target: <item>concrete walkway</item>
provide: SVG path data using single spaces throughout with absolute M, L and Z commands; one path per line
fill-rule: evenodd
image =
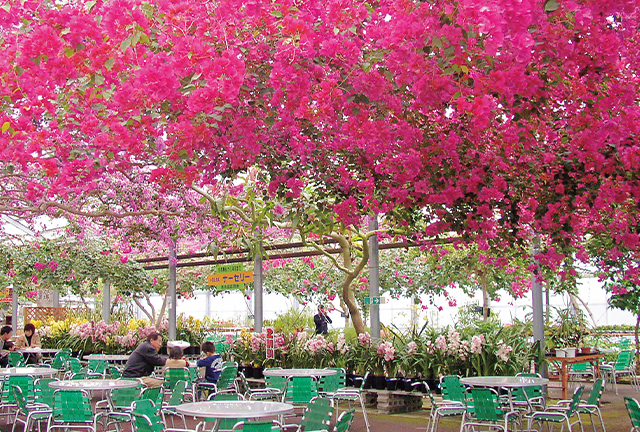
M 387 415 L 379 413 L 372 409 L 368 411 L 371 427 L 370 432 L 388 431 L 393 432 L 426 432 L 430 409 L 429 397 L 425 397 L 423 409 L 412 413 Z M 632 389 L 630 385 L 618 385 L 619 395 L 608 390 L 603 394 L 602 405 L 602 410 L 607 432 L 629 432 L 631 425 L 624 403 L 623 396 L 630 396 L 640 399 L 640 394 Z M 437 432 L 458 432 L 460 428 L 460 418 L 448 418 L 441 421 Z M 361 412 L 357 410 L 356 418 L 352 426 L 351 432 L 367 432 Z M 0 431 L 5 432 L 10 431 L 13 424 L 7 421 L 5 416 L 0 421 Z M 550 404 L 555 403 L 560 397 L 560 391 L 556 388 L 550 388 Z M 593 430 L 587 415 L 583 420 L 585 431 Z M 194 428 L 196 424 L 194 421 L 189 421 L 187 426 Z M 586 383 L 585 394 L 590 390 L 591 385 Z M 131 431 L 128 425 L 122 428 L 123 432 Z M 597 431 L 601 432 L 600 423 L 596 420 Z M 22 431 L 22 426 L 18 425 L 15 431 Z M 299 421 L 299 417 L 290 420 L 294 423 Z M 178 421 L 175 427 L 180 427 Z M 341 409 L 345 407 L 341 404 Z

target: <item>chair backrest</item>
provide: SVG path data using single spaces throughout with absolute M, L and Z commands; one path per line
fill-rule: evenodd
M 34 391 L 35 401 L 38 403 L 44 404 L 52 408 L 54 404 L 54 394 L 55 390 L 49 386 L 50 383 L 59 380 L 56 378 L 41 378 L 34 381 Z
M 169 406 L 176 406 L 182 404 L 184 400 L 184 396 L 187 385 L 187 381 L 177 381 L 171 389 L 171 393 L 168 402 L 167 402 Z
M 574 372 L 586 372 L 592 366 L 588 363 L 584 362 L 585 363 L 576 363 L 571 366 L 571 371 Z
M 111 378 L 118 379 L 122 377 L 122 373 L 120 369 L 115 366 L 109 366 L 108 369 L 108 374 Z
M 284 400 L 282 401 L 294 404 L 307 404 L 314 398 L 318 396 L 317 381 L 314 377 L 292 377 L 286 384 Z
M 495 390 L 487 388 L 470 388 L 466 390 L 466 401 L 467 413 L 475 420 L 497 422 L 504 419 L 504 413 L 501 406 L 498 394 Z
M 625 396 L 624 398 L 626 407 L 631 420 L 631 422 L 633 427 L 640 427 L 640 406 L 637 400 L 631 397 Z
M 187 383 L 191 383 L 191 375 L 188 368 L 167 368 L 164 373 L 164 384 L 165 388 L 173 389 L 176 383 L 180 381 Z
M 245 432 L 268 432 L 279 431 L 281 430 L 280 426 L 272 421 L 252 421 L 250 422 L 242 422 L 238 423 L 233 427 L 232 431 L 241 430 Z
M 83 367 L 79 359 L 74 357 L 67 358 L 66 369 L 74 373 L 79 373 L 83 368 Z
M 112 407 L 117 408 L 126 408 L 130 407 L 132 403 L 140 398 L 142 391 L 142 385 L 139 385 L 135 387 L 123 388 L 114 388 L 109 392 L 108 397 Z
M 89 360 L 88 363 L 88 370 L 93 373 L 102 375 L 106 374 L 106 373 L 108 366 L 107 362 L 104 360 Z
M 581 401 L 582 394 L 584 390 L 584 385 L 580 386 L 575 390 L 570 403 L 566 412 L 567 417 L 570 417 L 574 415 L 578 408 Z
M 132 403 L 132 411 L 133 423 L 132 421 L 133 430 L 139 432 L 160 432 L 165 430 L 165 427 L 160 416 L 159 410 L 151 400 L 147 399 L 142 399 Z
M 54 393 L 54 402 L 52 420 L 60 422 L 79 423 L 93 423 L 93 414 L 89 394 L 83 390 L 56 390 Z
M 621 338 L 618 342 L 617 347 L 622 350 L 626 350 L 630 348 L 631 344 L 631 339 L 629 338 Z
M 466 398 L 465 395 L 465 388 L 460 381 L 460 377 L 457 375 L 447 375 L 440 378 L 440 385 L 442 392 L 442 398 L 445 400 L 461 402 L 464 402 Z
M 599 377 L 594 383 L 592 389 L 589 394 L 589 396 L 586 402 L 589 405 L 600 406 L 601 395 L 602 396 L 605 384 L 605 380 Z
M 16 352 L 9 352 L 8 365 L 11 367 L 21 367 L 26 365 L 26 361 L 22 353 Z
M 140 399 L 146 399 L 152 401 L 157 407 L 162 405 L 164 394 L 162 387 L 147 387 L 143 389 L 141 394 Z
M 265 376 L 265 387 L 275 389 L 283 393 L 287 385 L 287 381 L 286 377 L 276 376 Z
M 330 399 L 321 397 L 316 397 L 310 401 L 305 410 L 300 424 L 302 430 L 309 431 L 315 431 L 328 430 L 332 415 L 333 412 Z
M 62 350 L 55 355 L 52 361 L 51 366 L 54 368 L 64 370 L 66 367 L 67 362 L 71 355 L 71 352 L 66 350 Z
M 633 350 L 624 350 L 619 352 L 616 358 L 614 369 L 617 371 L 621 371 L 625 370 L 629 368 L 633 360 Z
M 14 400 L 17 406 L 19 411 L 26 415 L 28 414 L 27 402 L 24 396 L 20 387 L 12 384 L 11 389 L 13 396 Z
M 328 393 L 332 393 L 338 390 L 338 389 L 346 387 L 346 373 L 344 369 L 340 368 L 328 368 L 336 371 L 336 375 L 331 375 L 325 376 L 320 378 L 319 385 L 320 390 Z
M 217 382 L 216 385 L 217 390 L 220 391 L 225 390 L 231 388 L 235 388 L 235 380 L 239 369 L 235 366 L 227 366 L 222 369 Z
M 24 376 L 14 375 L 8 377 L 3 388 L 2 395 L 2 399 L 4 403 L 15 403 L 12 387 L 16 386 L 20 388 L 21 392 L 27 401 L 32 401 L 34 398 L 34 393 L 33 378 L 30 376 Z
M 355 408 L 352 408 L 343 412 L 339 417 L 336 423 L 334 428 L 334 432 L 348 432 L 353 422 L 354 418 Z
M 537 398 L 544 398 L 545 394 L 544 390 L 542 386 L 528 386 L 526 387 L 517 387 L 513 388 L 511 393 L 512 397 L 515 401 L 521 402 L 525 402 Z M 537 373 L 519 373 L 515 375 L 519 377 L 541 378 L 541 375 Z

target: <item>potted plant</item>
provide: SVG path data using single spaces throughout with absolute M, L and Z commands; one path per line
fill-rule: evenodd
M 570 349 L 575 355 L 575 350 L 582 347 L 584 339 L 591 334 L 591 331 L 584 313 L 578 309 L 574 310 L 570 309 L 556 309 L 557 317 L 554 323 L 546 328 L 545 333 L 545 338 L 547 345 L 550 349 Z

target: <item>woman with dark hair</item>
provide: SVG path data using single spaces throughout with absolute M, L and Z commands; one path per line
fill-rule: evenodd
M 24 334 L 17 337 L 15 344 L 17 350 L 21 349 L 30 348 L 41 347 L 41 343 L 40 338 L 36 331 L 35 326 L 31 323 L 27 323 L 24 328 Z M 27 359 L 27 364 L 35 364 L 39 362 L 39 354 L 28 354 Z

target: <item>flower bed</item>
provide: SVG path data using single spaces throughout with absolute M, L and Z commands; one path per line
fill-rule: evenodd
M 350 373 L 363 375 L 367 370 L 379 376 L 396 377 L 416 377 L 428 379 L 450 374 L 468 375 L 512 375 L 527 369 L 534 355 L 532 344 L 522 326 L 504 326 L 493 323 L 459 329 L 447 328 L 441 330 L 429 329 L 420 334 L 400 334 L 387 332 L 380 341 L 373 341 L 368 333 L 347 339 L 343 333 L 332 334 L 326 337 L 321 335 L 311 335 L 305 332 L 277 333 L 274 338 L 275 357 L 271 359 L 265 358 L 266 331 L 255 335 L 245 330 L 235 341 L 232 348 L 234 359 L 245 365 L 268 367 L 303 368 L 342 367 Z

